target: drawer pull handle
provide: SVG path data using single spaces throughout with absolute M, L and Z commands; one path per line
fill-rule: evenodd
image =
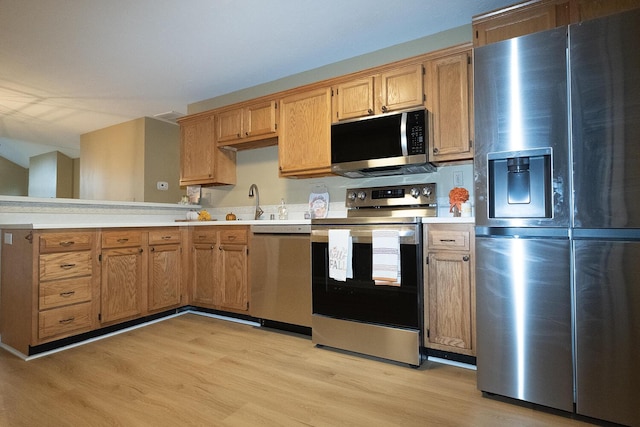
M 72 268 L 76 266 L 76 264 L 74 263 L 72 264 L 62 264 L 61 263 L 60 268 L 67 270 Z
M 65 292 L 61 292 L 59 295 L 62 297 L 70 297 L 74 295 L 75 293 L 75 291 L 69 291 Z
M 227 237 L 229 238 L 228 239 L 232 241 L 236 239 L 236 236 L 232 235 L 231 235 Z
M 59 244 L 60 246 L 67 247 L 71 246 L 75 244 L 75 241 L 63 241 L 59 242 Z
M 162 236 L 161 239 L 164 240 L 171 240 L 171 236 Z
M 129 241 L 129 239 L 127 238 L 121 238 L 116 241 L 119 243 L 125 243 Z
M 454 242 L 457 240 L 453 239 L 440 239 L 440 241 L 444 243 L 449 243 Z
M 63 319 L 58 322 L 61 324 L 68 324 L 72 323 L 75 319 L 75 317 L 70 317 L 72 318 Z

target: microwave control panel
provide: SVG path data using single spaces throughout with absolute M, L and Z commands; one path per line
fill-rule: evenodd
M 407 129 L 408 155 L 418 155 L 426 153 L 426 145 L 425 134 L 427 131 L 427 119 L 426 121 L 427 114 L 425 110 L 420 110 L 422 111 L 407 112 Z

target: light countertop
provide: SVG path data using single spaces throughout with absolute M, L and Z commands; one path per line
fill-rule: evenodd
M 191 226 L 195 227 L 206 226 L 257 225 L 306 225 L 311 224 L 311 219 L 294 219 L 292 220 L 241 220 L 229 221 L 225 220 L 207 221 L 162 221 L 158 222 L 152 221 L 147 222 L 133 221 L 111 222 L 73 222 L 49 223 L 45 222 L 37 223 L 11 224 L 1 224 L 0 228 L 7 229 L 32 229 L 36 230 L 41 229 L 96 228 L 106 229 L 107 228 L 126 228 Z M 476 221 L 474 217 L 426 217 L 422 219 L 422 223 L 461 223 L 472 224 Z

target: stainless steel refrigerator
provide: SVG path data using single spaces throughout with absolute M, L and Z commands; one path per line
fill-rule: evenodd
M 640 368 L 635 361 L 640 359 L 640 57 L 633 48 L 640 38 L 640 9 L 485 46 L 474 51 L 476 151 L 475 162 L 477 326 L 478 388 L 483 391 L 622 424 L 640 424 Z

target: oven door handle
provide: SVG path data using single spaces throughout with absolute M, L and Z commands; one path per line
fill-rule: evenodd
M 399 230 L 400 244 L 416 245 L 420 244 L 419 233 L 413 228 L 411 229 L 405 229 Z M 352 242 L 359 244 L 372 244 L 372 230 L 363 230 L 351 229 Z M 328 243 L 328 233 L 329 229 L 312 229 L 311 236 L 311 242 L 321 242 Z

